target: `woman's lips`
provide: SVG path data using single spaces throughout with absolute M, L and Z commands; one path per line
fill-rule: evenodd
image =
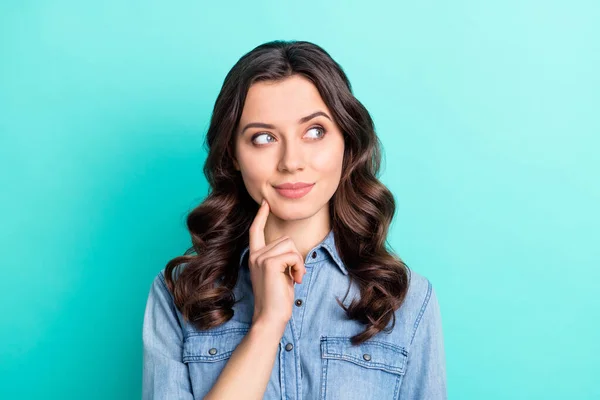
M 275 188 L 278 193 L 284 197 L 289 198 L 295 199 L 300 198 L 307 194 L 313 188 L 314 184 L 311 185 L 303 188 L 295 189 L 291 189 Z

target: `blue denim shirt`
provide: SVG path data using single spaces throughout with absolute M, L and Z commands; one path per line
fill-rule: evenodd
M 325 399 L 329 400 L 400 399 L 447 400 L 446 376 L 441 314 L 436 294 L 428 278 L 410 270 L 410 284 L 404 303 L 396 312 L 396 323 L 391 333 L 381 332 L 362 344 L 352 347 L 349 338 L 363 330 L 364 326 L 354 320 L 349 320 L 334 298 L 343 300 L 349 283 L 347 269 L 337 253 L 332 229 L 325 238 L 309 252 L 305 260 L 306 273 L 301 284 L 295 284 L 295 300 L 292 316 L 285 329 L 264 396 L 266 400 L 285 399 Z M 146 305 L 143 324 L 143 399 L 202 399 L 213 386 L 232 353 L 250 328 L 254 308 L 253 295 L 247 262 L 248 247 L 240 256 L 240 276 L 234 291 L 236 298 L 242 300 L 235 304 L 233 318 L 222 325 L 206 331 L 199 330 L 185 320 L 174 305 L 172 296 L 165 285 L 164 270 L 160 271 L 152 283 Z M 354 282 L 344 303 L 348 305 L 353 297 L 359 297 L 358 286 Z

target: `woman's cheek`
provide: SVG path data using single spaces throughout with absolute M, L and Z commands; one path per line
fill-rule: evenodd
M 243 175 L 245 185 L 248 192 L 253 198 L 259 202 L 262 198 L 266 196 L 265 192 L 266 188 L 269 184 L 268 175 L 254 169 L 252 170 L 246 170 L 244 176 Z
M 316 170 L 323 174 L 327 174 L 328 175 L 333 174 L 337 171 L 341 169 L 342 158 L 337 154 L 333 152 L 323 152 L 315 156 L 313 164 Z

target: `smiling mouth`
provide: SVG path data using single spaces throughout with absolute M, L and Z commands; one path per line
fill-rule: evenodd
M 299 189 L 311 186 L 315 183 L 295 182 L 297 183 L 286 183 L 279 185 L 275 185 L 274 187 L 278 189 Z
M 292 199 L 297 199 L 302 197 L 309 193 L 311 191 L 315 184 L 314 183 L 307 186 L 306 186 L 294 189 L 275 187 L 275 189 L 281 196 Z

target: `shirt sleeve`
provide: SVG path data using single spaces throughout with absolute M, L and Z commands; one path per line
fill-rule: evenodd
M 142 333 L 143 339 L 143 365 L 142 400 L 153 400 L 172 399 L 193 400 L 192 391 L 187 364 L 182 362 L 183 336 L 181 326 L 176 311 L 172 296 L 168 290 L 161 272 L 154 280 L 150 289 L 145 309 Z
M 427 293 L 420 313 L 421 317 L 417 321 L 407 364 L 407 369 L 400 390 L 399 398 L 410 400 L 447 400 L 446 365 L 442 328 L 442 320 L 437 295 L 430 282 L 428 282 Z

